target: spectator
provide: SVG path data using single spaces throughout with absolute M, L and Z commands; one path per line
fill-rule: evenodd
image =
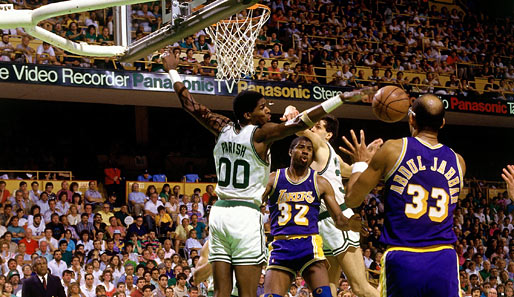
M 89 187 L 87 191 L 86 189 L 85 196 L 85 204 L 91 204 L 94 208 L 100 205 L 104 200 L 101 194 L 98 190 L 97 183 L 98 182 L 93 180 L 89 182 Z
M 2 34 L 1 40 L 0 43 L 0 61 L 7 62 L 12 61 L 14 58 L 14 51 L 15 49 L 9 40 L 9 35 L 7 34 Z
M 268 69 L 270 74 L 269 78 L 272 80 L 280 81 L 281 79 L 281 70 L 278 66 L 278 60 L 273 60 L 271 63 L 271 68 Z
M 175 250 L 179 250 L 181 246 L 185 244 L 188 235 L 190 230 L 194 228 L 190 225 L 190 221 L 188 217 L 184 217 L 182 220 L 180 225 L 176 228 L 175 243 Z
M 105 26 L 102 30 L 102 34 L 97 36 L 97 42 L 101 44 L 102 45 L 112 45 L 114 44 L 112 35 L 109 33 L 109 29 L 106 27 Z
M 186 49 L 193 49 L 195 52 L 197 49 L 195 43 L 194 45 L 194 40 L 192 36 L 189 36 L 185 38 L 184 42 L 180 43 L 180 47 Z
M 61 63 L 57 61 L 53 47 L 48 43 L 44 42 L 43 43 L 43 44 L 39 46 L 36 52 L 36 63 L 40 64 L 51 65 L 61 65 Z
M 213 77 L 215 76 L 217 63 L 215 61 L 211 60 L 211 54 L 207 53 L 203 55 L 203 60 L 200 64 L 199 70 L 199 74 L 205 76 L 209 76 Z
M 280 48 L 280 44 L 274 44 L 272 49 L 268 52 L 269 58 L 278 59 L 280 59 L 284 57 L 284 55 Z
M 154 21 L 156 18 L 154 14 L 150 11 L 149 10 L 148 4 L 144 3 L 142 4 L 141 5 L 141 10 L 139 10 L 133 15 L 133 19 L 135 19 L 138 26 L 138 27 L 143 29 L 143 32 L 151 32 L 152 30 L 150 23 Z
M 160 206 L 165 207 L 162 203 L 162 201 L 158 200 L 158 194 L 155 192 L 149 195 L 150 200 L 145 203 L 145 218 L 146 224 L 148 227 L 149 231 L 155 230 L 155 220 L 158 214 L 159 214 L 158 209 Z
M 121 172 L 119 168 L 117 168 L 115 162 L 112 160 L 110 160 L 108 165 L 104 170 L 105 177 L 105 181 L 104 184 L 107 190 L 107 194 L 109 195 L 113 193 L 122 193 L 120 186 L 121 184 Z
M 66 33 L 66 36 L 69 40 L 74 41 L 84 41 L 85 32 L 80 29 L 79 28 L 77 23 L 75 22 L 71 22 L 69 25 L 69 29 Z
M 29 64 L 35 63 L 35 55 L 36 51 L 32 48 L 30 46 L 30 39 L 27 35 L 22 37 L 22 41 L 21 43 L 17 45 L 16 50 L 20 52 L 21 54 L 21 58 L 20 62 L 25 63 L 31 63 Z M 36 201 L 38 200 L 33 200 Z
M 186 50 L 186 57 L 183 58 L 183 62 L 186 66 L 183 67 L 185 75 L 186 74 L 193 74 L 193 75 L 197 74 L 198 70 L 198 62 L 194 57 L 194 51 L 191 47 Z
M 256 69 L 254 79 L 259 80 L 268 80 L 269 76 L 269 72 L 267 67 L 265 67 L 265 61 L 264 59 L 260 59 L 258 63 L 258 65 Z

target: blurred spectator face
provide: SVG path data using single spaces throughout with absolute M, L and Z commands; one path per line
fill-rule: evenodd
M 497 292 L 495 288 L 490 288 L 488 292 L 487 297 L 495 297 L 497 296 Z
M 7 34 L 3 34 L 5 35 L 2 35 L 2 41 L 7 44 L 9 41 L 9 36 Z

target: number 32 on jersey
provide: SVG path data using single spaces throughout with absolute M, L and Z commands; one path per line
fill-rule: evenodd
M 406 203 L 405 208 L 405 213 L 408 218 L 414 219 L 418 219 L 426 213 L 427 213 L 428 198 L 437 199 L 436 207 L 428 207 L 428 216 L 432 221 L 440 223 L 448 216 L 448 210 L 449 196 L 445 189 L 433 187 L 430 193 L 423 187 L 421 185 L 413 184 L 409 184 L 407 190 L 407 194 L 412 196 L 412 203 Z
M 294 221 L 296 225 L 304 226 L 308 226 L 309 224 L 308 219 L 304 216 L 308 213 L 309 209 L 308 205 L 299 204 L 295 204 L 295 209 L 299 210 L 297 214 L 294 217 Z M 287 224 L 291 218 L 291 205 L 287 203 L 280 203 L 279 202 L 278 207 L 281 213 L 278 218 L 278 223 L 281 227 L 282 226 Z

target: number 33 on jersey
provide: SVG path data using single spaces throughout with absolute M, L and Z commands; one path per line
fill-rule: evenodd
M 453 221 L 451 215 L 455 208 L 462 185 L 462 171 L 456 154 L 449 148 L 441 144 L 433 146 L 417 138 L 403 138 L 403 146 L 401 154 L 393 169 L 386 176 L 386 190 L 385 213 L 389 222 L 395 222 L 395 224 L 386 224 L 382 236 L 385 243 L 397 246 L 422 246 L 429 242 L 433 244 L 442 244 L 453 243 L 456 238 L 452 228 Z

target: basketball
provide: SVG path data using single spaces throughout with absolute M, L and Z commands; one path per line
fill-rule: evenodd
M 372 103 L 372 110 L 376 117 L 382 121 L 390 123 L 399 121 L 404 118 L 408 111 L 410 104 L 410 100 L 408 94 L 404 90 L 399 87 L 390 85 L 383 87 L 377 91 L 373 98 Z

